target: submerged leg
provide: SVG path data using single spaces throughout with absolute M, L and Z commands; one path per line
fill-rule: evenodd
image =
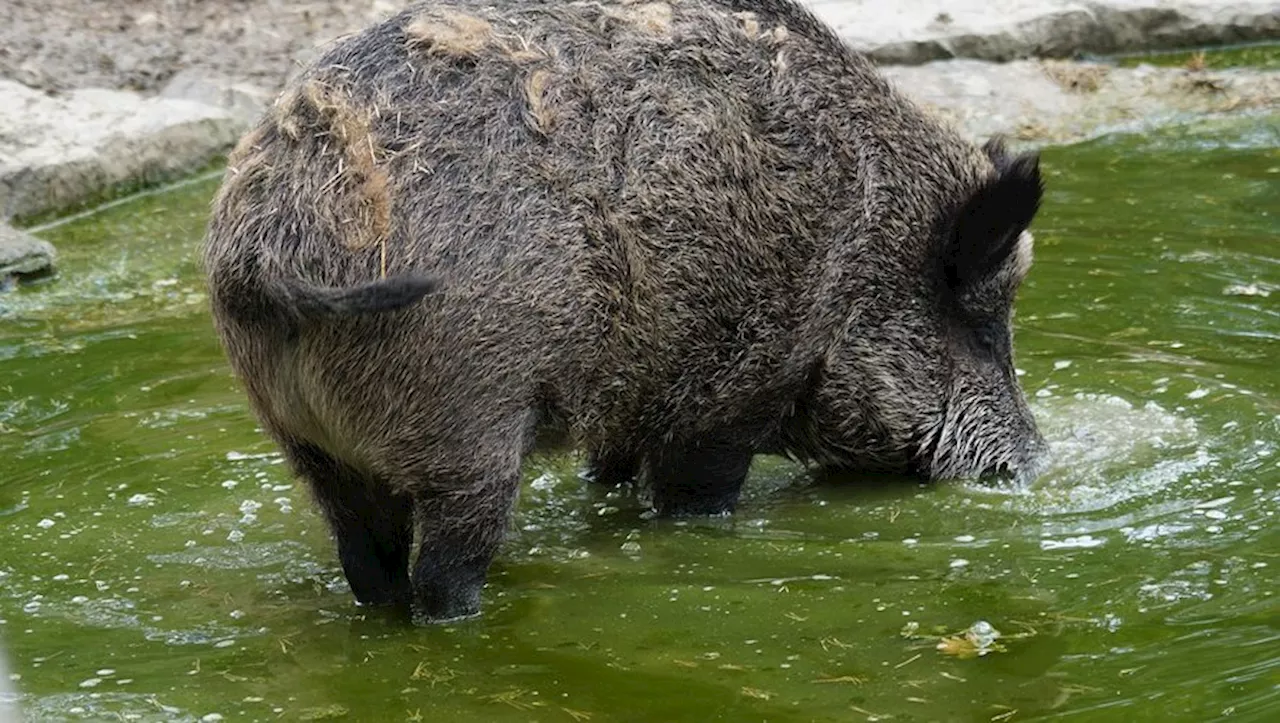
M 286 456 L 300 476 L 307 480 L 329 524 L 336 541 L 340 560 L 347 580 L 357 601 L 363 606 L 404 605 L 409 599 L 409 557 L 413 539 L 411 499 L 393 494 L 384 482 L 366 478 L 313 445 L 295 444 L 285 446 Z
M 633 480 L 639 471 L 639 460 L 634 456 L 624 453 L 611 450 L 600 450 L 592 452 L 588 457 L 587 466 L 587 477 L 591 483 L 609 487 L 614 487 Z
M 653 487 L 654 507 L 663 516 L 695 516 L 727 513 L 733 510 L 752 461 L 753 453 L 749 447 L 736 443 L 711 441 L 668 447 L 661 450 L 648 462 L 648 473 Z

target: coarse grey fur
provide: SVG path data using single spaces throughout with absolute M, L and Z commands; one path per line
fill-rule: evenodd
M 409 604 L 418 622 L 477 615 L 486 571 L 506 530 L 524 458 L 546 434 L 588 452 L 598 478 L 614 483 L 642 471 L 663 514 L 705 514 L 731 511 L 753 455 L 764 450 L 839 469 L 908 472 L 934 479 L 1002 473 L 1030 475 L 1043 444 L 1013 374 L 1010 307 L 1032 260 L 1029 226 L 1042 195 L 1037 158 L 1009 155 L 997 141 L 979 149 L 914 106 L 806 10 L 788 0 L 676 0 L 650 3 L 457 0 L 420 4 L 334 45 L 306 70 L 234 152 L 211 219 L 203 255 L 217 331 L 261 421 L 314 492 L 334 531 L 347 579 L 362 604 Z

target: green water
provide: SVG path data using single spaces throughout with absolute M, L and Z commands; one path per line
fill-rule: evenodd
M 1280 372 L 1280 117 L 1204 129 L 1109 139 L 1044 154 L 1050 187 L 1037 227 L 1037 261 L 1018 309 L 1018 367 L 1055 457 L 1048 474 L 1025 491 L 867 479 L 817 480 L 783 462 L 759 459 L 740 510 L 733 519 L 685 523 L 645 520 L 633 496 L 584 489 L 572 460 L 533 460 L 511 542 L 492 572 L 483 620 L 455 627 L 414 629 L 354 607 L 322 523 L 256 426 L 214 340 L 192 255 L 215 181 L 151 196 L 42 233 L 62 249 L 59 279 L 0 298 L 0 634 L 29 720 L 228 720 L 727 721 L 1280 720 L 1280 526 Z M 963 660 L 937 650 L 938 633 L 963 630 L 985 620 L 1002 633 L 1003 650 Z
M 1121 67 L 1135 67 L 1140 64 L 1147 64 L 1170 67 L 1184 67 L 1198 56 L 1203 58 L 1205 68 L 1211 70 L 1244 67 L 1259 69 L 1280 69 L 1280 43 L 1259 43 L 1225 48 L 1208 48 L 1201 50 L 1185 50 L 1163 51 L 1116 56 L 1115 60 Z

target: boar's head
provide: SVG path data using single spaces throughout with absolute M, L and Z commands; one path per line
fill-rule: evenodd
M 932 479 L 1008 477 L 1027 483 L 1039 472 L 1046 446 L 1026 403 L 1013 366 L 1012 325 L 1014 298 L 1032 263 L 1032 238 L 1028 229 L 1043 196 L 1037 153 L 1031 152 L 1012 157 L 997 140 L 983 148 L 994 167 L 948 207 L 942 208 L 937 220 L 912 247 L 915 251 L 869 271 L 872 298 L 850 324 L 841 358 L 827 370 L 837 380 L 831 393 L 845 396 L 838 402 L 828 398 L 824 406 L 841 418 L 838 444 L 822 444 L 837 466 L 913 473 Z
M 942 336 L 939 346 L 950 367 L 943 413 L 926 431 L 921 460 L 931 477 L 939 478 L 1010 473 L 1025 482 L 1034 476 L 1045 448 L 1016 377 L 1013 361 L 1012 330 L 1013 306 L 1017 290 L 1031 267 L 1033 238 L 1027 229 L 1040 205 L 1042 190 L 1037 154 L 1029 153 L 1010 159 L 997 143 L 986 147 L 996 166 L 996 175 L 981 185 L 943 227 L 939 257 L 942 280 Z

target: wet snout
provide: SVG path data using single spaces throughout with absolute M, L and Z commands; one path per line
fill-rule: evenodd
M 1010 454 L 997 459 L 987 465 L 977 476 L 984 479 L 994 479 L 1011 482 L 1018 486 L 1024 486 L 1034 481 L 1044 470 L 1047 465 L 1048 451 L 1048 443 L 1032 424 L 1018 447 Z

